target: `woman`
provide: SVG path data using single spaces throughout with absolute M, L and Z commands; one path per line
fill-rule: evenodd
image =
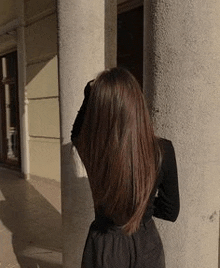
M 112 68 L 99 74 L 94 81 L 88 83 L 85 89 L 85 98 L 73 126 L 71 138 L 86 168 L 92 192 L 95 212 L 95 219 L 90 228 L 83 254 L 82 267 L 107 268 L 131 268 L 135 267 L 142 268 L 164 268 L 165 264 L 163 248 L 160 237 L 155 226 L 152 216 L 171 221 L 175 221 L 179 212 L 179 195 L 176 163 L 174 150 L 171 141 L 155 137 L 151 123 L 145 99 L 138 83 L 131 73 L 124 69 L 118 68 Z

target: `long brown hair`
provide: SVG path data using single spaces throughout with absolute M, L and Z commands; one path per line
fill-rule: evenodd
M 147 206 L 149 198 L 155 183 L 158 166 L 158 160 L 159 150 L 150 120 L 146 102 L 143 94 L 138 83 L 132 74 L 126 70 L 121 68 L 112 68 L 99 74 L 92 85 L 84 122 L 79 136 L 77 149 L 87 171 L 93 196 L 95 211 L 104 211 L 105 216 L 110 218 L 118 225 L 122 225 L 126 234 L 131 234 L 137 230 Z

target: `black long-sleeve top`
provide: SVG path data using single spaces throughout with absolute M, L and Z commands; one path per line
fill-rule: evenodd
M 165 139 L 159 138 L 158 142 L 160 146 L 163 153 L 163 157 L 161 166 L 159 174 L 154 188 L 151 195 L 149 204 L 144 215 L 143 219 L 146 223 L 152 216 L 166 220 L 174 222 L 177 218 L 179 213 L 180 206 L 179 197 L 178 180 L 176 160 L 174 149 L 171 141 Z M 80 109 L 74 122 L 71 134 L 71 139 L 74 145 L 78 135 L 79 135 L 83 121 L 89 97 L 90 87 L 89 82 L 86 86 L 84 90 L 84 99 Z

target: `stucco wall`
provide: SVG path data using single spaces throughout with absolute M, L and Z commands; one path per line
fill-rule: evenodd
M 25 1 L 25 20 L 27 25 L 25 31 L 26 59 L 27 59 L 26 78 L 26 84 L 28 103 L 28 111 L 29 131 L 30 139 L 29 143 L 30 157 L 30 175 L 33 175 L 60 181 L 60 152 L 59 113 L 58 90 L 57 50 L 57 29 L 56 6 L 56 1 L 51 0 L 43 1 Z

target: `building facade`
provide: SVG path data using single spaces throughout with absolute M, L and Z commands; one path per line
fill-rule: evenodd
M 1 84 L 2 89 L 1 120 L 8 123 L 2 124 L 1 133 L 1 163 L 9 165 L 13 165 L 21 169 L 27 179 L 30 175 L 52 179 L 60 181 L 59 168 L 59 158 L 60 142 L 59 119 L 58 88 L 57 53 L 57 26 L 56 1 L 1 1 L 1 31 L 0 35 L 1 41 L 0 50 L 2 63 L 2 76 L 5 82 Z M 11 52 L 15 53 L 13 60 L 16 65 L 12 79 L 10 72 Z M 7 98 L 7 80 L 14 79 L 16 84 L 10 88 L 11 93 Z M 4 69 L 8 69 L 8 72 L 3 72 Z M 5 96 L 3 92 L 5 88 Z
M 173 223 L 156 220 L 164 244 L 167 268 L 210 267 L 219 268 L 219 226 L 220 182 L 219 178 L 220 144 L 220 22 L 220 4 L 216 1 L 187 1 L 111 0 L 73 0 L 35 0 L 0 0 L 0 78 L 1 98 L 0 107 L 1 111 L 0 122 L 0 159 L 1 165 L 20 169 L 25 178 L 54 180 L 61 184 L 63 228 L 63 259 L 64 267 L 79 267 L 82 252 L 89 225 L 93 217 L 92 198 L 86 175 L 75 150 L 71 148 L 70 135 L 72 124 L 83 99 L 83 87 L 102 69 L 118 65 L 126 67 L 134 74 L 142 85 L 148 101 L 156 133 L 161 136 L 172 140 L 176 151 L 181 199 L 181 210 L 177 222 Z

